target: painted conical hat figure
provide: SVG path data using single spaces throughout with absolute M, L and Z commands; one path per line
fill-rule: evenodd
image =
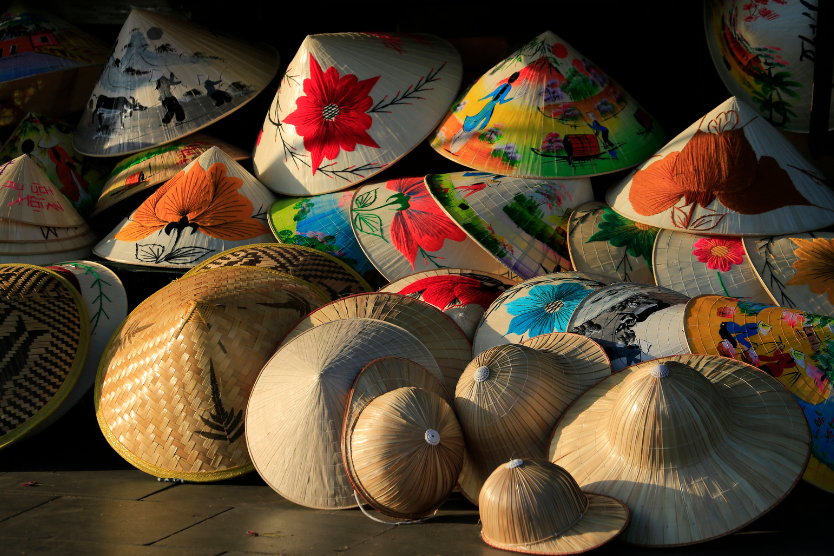
M 279 60 L 277 52 L 265 45 L 258 46 L 179 20 L 144 10 L 132 10 L 124 24 L 81 118 L 72 143 L 81 154 L 97 156 L 113 156 L 130 154 L 179 139 L 203 128 L 233 112 L 254 98 L 272 79 L 277 72 Z
M 533 39 L 482 76 L 455 103 L 438 128 L 431 143 L 437 152 L 469 168 L 509 176 L 529 178 L 566 178 L 604 174 L 628 168 L 644 161 L 663 143 L 663 132 L 659 124 L 626 92 L 606 74 L 575 49 L 549 30 Z
M 590 179 L 554 180 L 526 180 L 476 172 L 428 175 L 425 179 L 427 189 L 442 208 L 463 230 L 511 271 L 524 279 L 563 269 L 571 270 L 567 240 L 567 229 L 570 216 L 574 208 L 594 198 Z
M 723 536 L 740 529 L 774 507 L 796 486 L 810 456 L 810 432 L 797 402 L 776 380 L 744 363 L 710 355 L 681 355 L 638 364 L 615 373 L 587 391 L 566 411 L 552 434 L 549 459 L 573 475 L 580 487 L 617 498 L 628 506 L 632 520 L 619 540 L 642 546 L 670 546 L 694 544 Z
M 786 308 L 760 305 L 718 296 L 698 296 L 688 304 L 685 319 L 685 330 L 692 352 L 720 355 L 744 361 L 757 367 L 782 383 L 799 402 L 813 433 L 813 452 L 804 477 L 807 481 L 830 492 L 834 492 L 834 447 L 830 440 L 834 438 L 834 398 L 831 386 L 834 370 L 832 359 L 834 352 L 834 320 L 828 317 Z
M 18 223 L 49 227 L 75 227 L 86 225 L 84 220 L 65 196 L 60 193 L 59 188 L 53 185 L 35 161 L 28 155 L 22 155 L 0 166 L 0 218 Z
M 228 155 L 217 147 L 213 147 L 201 155 L 155 192 L 133 213 L 122 221 L 111 234 L 95 247 L 94 252 L 105 259 L 132 264 L 173 268 L 190 268 L 216 254 L 241 245 L 274 242 L 273 237 L 266 223 L 268 209 L 276 197 Z
M 347 188 L 368 178 L 394 163 L 423 141 L 437 124 L 458 92 L 462 74 L 461 56 L 447 41 L 430 35 L 387 33 L 338 33 L 307 36 L 285 73 L 266 117 L 254 151 L 254 174 L 270 188 L 280 193 L 293 196 L 316 195 Z
M 661 228 L 700 234 L 747 236 L 783 234 L 823 228 L 834 223 L 834 192 L 824 184 L 822 174 L 813 166 L 772 126 L 747 104 L 733 97 L 716 107 L 656 152 L 651 159 L 606 193 L 606 201 L 618 213 L 632 220 Z
M 809 132 L 814 69 L 814 58 L 818 0 L 780 0 L 776 2 L 737 0 L 711 0 L 705 3 L 704 19 L 708 46 L 718 74 L 729 91 L 755 108 L 758 114 L 775 126 L 791 131 L 805 133 Z M 832 105 L 827 129 L 834 129 L 834 105 Z

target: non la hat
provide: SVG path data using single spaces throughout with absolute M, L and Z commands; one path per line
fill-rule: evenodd
M 59 227 L 72 228 L 87 224 L 71 203 L 48 178 L 34 160 L 28 155 L 22 155 L 3 164 L 0 169 L 0 218 L 13 222 L 48 227 Z

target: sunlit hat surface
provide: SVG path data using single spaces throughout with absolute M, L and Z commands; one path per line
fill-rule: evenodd
M 3 164 L 0 168 L 3 184 L 0 188 L 0 218 L 14 222 L 49 227 L 79 227 L 87 224 L 70 202 L 49 179 L 35 161 L 28 155 L 22 155 Z

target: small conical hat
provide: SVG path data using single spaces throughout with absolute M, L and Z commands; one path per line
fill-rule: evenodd
M 652 251 L 659 228 L 632 221 L 618 214 L 603 203 L 591 202 L 578 207 L 571 215 L 568 231 L 568 241 L 571 265 L 575 270 L 605 276 L 615 281 L 655 284 L 652 267 Z
M 702 236 L 668 230 L 661 230 L 656 239 L 653 257 L 654 274 L 657 284 L 692 297 L 704 294 L 714 294 L 740 298 L 759 303 L 770 303 L 771 299 L 762 285 L 750 260 L 745 254 L 742 238 L 729 236 Z
M 22 155 L 0 166 L 0 218 L 16 222 L 51 227 L 75 227 L 86 224 L 84 220 L 75 209 L 72 204 L 47 177 L 33 159 L 28 155 Z
M 54 241 L 61 241 L 87 234 L 92 234 L 92 230 L 86 222 L 83 222 L 77 226 L 73 227 L 56 227 L 35 225 L 0 219 L 0 242 L 9 244 L 18 243 L 26 244 L 33 243 L 46 243 Z
M 98 241 L 98 238 L 92 230 L 88 230 L 87 232 L 64 239 L 53 239 L 49 241 L 45 241 L 29 243 L 19 243 L 21 242 L 8 243 L 0 241 L 0 256 L 6 257 L 16 255 L 33 255 L 57 253 L 78 250 L 89 247 L 91 251 L 93 245 Z
M 130 314 L 110 340 L 99 367 L 94 398 L 99 425 L 111 446 L 131 464 L 157 477 L 202 481 L 220 480 L 252 471 L 252 464 L 243 439 L 245 408 L 254 382 L 279 341 L 294 322 L 325 302 L 326 298 L 314 285 L 272 270 L 252 267 L 232 267 L 209 270 L 178 280 L 148 298 Z
M 134 9 L 128 15 L 76 130 L 73 142 L 76 149 L 83 154 L 97 156 L 113 156 L 130 154 L 170 142 L 195 132 L 226 116 L 251 100 L 269 83 L 277 72 L 279 61 L 277 52 L 269 46 L 257 46 L 157 13 Z
M 607 191 L 606 200 L 616 212 L 632 220 L 661 228 L 694 233 L 749 236 L 793 233 L 825 227 L 834 223 L 834 192 L 825 184 L 823 175 L 812 165 L 774 128 L 745 103 L 732 97 L 705 115 L 656 152 L 654 156 L 618 184 Z
M 447 41 L 430 35 L 387 33 L 340 33 L 307 36 L 286 71 L 267 114 L 253 155 L 255 175 L 269 187 L 280 193 L 293 196 L 314 195 L 340 190 L 363 181 L 399 160 L 427 137 L 452 102 L 460 86 L 462 71 L 460 55 Z
M 474 338 L 476 327 L 491 303 L 504 291 L 521 281 L 517 278 L 510 278 L 480 271 L 468 269 L 438 269 L 415 273 L 390 283 L 379 290 L 381 292 L 400 293 L 428 303 L 441 310 L 458 325 L 470 341 Z
M 507 269 L 487 251 L 465 233 L 431 196 L 422 176 L 369 183 L 360 187 L 353 196 L 350 215 L 353 232 L 367 257 L 387 280 L 393 281 L 417 272 L 439 268 L 470 268 L 497 274 L 507 274 Z
M 344 460 L 349 479 L 361 497 L 377 511 L 390 516 L 403 519 L 417 519 L 429 515 L 443 503 L 454 488 L 463 463 L 464 453 L 464 437 L 452 407 L 441 396 L 416 387 L 404 387 L 384 394 L 372 400 L 360 413 L 354 423 L 345 430 L 344 447 Z
M 90 258 L 93 254 L 93 244 L 69 251 L 60 251 L 53 253 L 21 254 L 7 255 L 0 255 L 0 264 L 12 264 L 17 263 L 21 264 L 42 266 L 54 264 L 64 260 L 73 259 L 78 260 L 86 258 Z
M 617 498 L 628 506 L 632 518 L 620 540 L 643 546 L 671 546 L 693 544 L 720 537 L 744 527 L 779 503 L 798 483 L 810 455 L 810 434 L 802 412 L 792 397 L 777 381 L 743 363 L 709 355 L 681 355 L 634 365 L 608 377 L 585 393 L 568 409 L 553 432 L 549 459 L 573 475 L 580 487 Z
M 431 143 L 438 153 L 469 168 L 510 176 L 533 178 L 565 178 L 605 174 L 631 167 L 647 159 L 663 142 L 663 129 L 622 88 L 585 57 L 552 32 L 546 31 L 533 39 L 494 67 L 477 81 L 455 102 L 436 132 Z
M 95 215 L 125 199 L 169 180 L 193 160 L 215 145 L 236 161 L 244 160 L 251 157 L 248 153 L 226 142 L 201 133 L 195 133 L 174 142 L 143 151 L 125 158 L 116 165 L 105 182 L 100 196 L 95 204 L 95 209 L 92 214 Z
M 87 357 L 90 340 L 89 316 L 80 294 L 72 284 L 55 272 L 29 265 L 10 264 L 0 266 L 0 344 L 3 350 L 0 360 L 0 376 L 3 382 L 0 396 L 0 449 L 22 438 L 38 427 L 63 405 L 78 380 Z
M 581 300 L 595 290 L 609 284 L 610 280 L 601 276 L 576 272 L 564 272 L 550 274 L 525 281 L 505 291 L 492 303 L 479 324 L 473 342 L 473 357 L 494 346 L 511 343 L 520 343 L 531 337 L 553 332 L 566 332 L 571 315 Z
M 538 336 L 525 340 L 519 345 L 547 353 L 555 361 L 556 365 L 565 368 L 572 368 L 577 375 L 592 373 L 607 377 L 611 372 L 611 362 L 604 349 L 596 342 L 588 337 L 577 334 L 556 332 Z
M 96 245 L 94 253 L 109 260 L 137 265 L 187 269 L 207 259 L 211 256 L 237 246 L 275 241 L 266 224 L 268 208 L 275 199 L 274 195 L 222 150 L 213 147 L 201 155 L 155 192 L 135 211 L 118 225 L 109 236 Z
M 439 375 L 439 369 L 431 354 L 412 334 L 393 324 L 373 319 L 353 318 L 326 323 L 309 330 L 281 348 L 263 368 L 252 391 L 246 411 L 246 433 L 247 445 L 256 469 L 269 486 L 285 498 L 298 504 L 317 509 L 342 509 L 356 506 L 353 491 L 344 468 L 340 446 L 349 391 L 359 372 L 369 363 L 382 357 L 393 356 L 409 359 L 421 365 L 434 374 Z
M 497 467 L 488 478 L 481 491 L 479 502 L 479 511 L 483 528 L 481 534 L 484 541 L 491 546 L 504 550 L 533 554 L 561 555 L 578 554 L 598 547 L 617 537 L 628 524 L 629 513 L 625 505 L 612 497 L 582 492 L 573 477 L 562 468 L 547 461 L 514 459 Z
M 449 216 L 473 239 L 515 274 L 525 279 L 562 269 L 571 270 L 567 240 L 567 225 L 574 208 L 594 198 L 589 178 L 566 180 L 527 180 L 473 172 L 427 175 L 425 181 L 428 191 Z

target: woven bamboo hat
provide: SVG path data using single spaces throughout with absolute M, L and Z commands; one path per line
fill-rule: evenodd
M 255 175 L 274 191 L 291 196 L 317 195 L 343 189 L 369 178 L 397 161 L 423 141 L 437 124 L 457 93 L 461 83 L 462 65 L 459 53 L 445 40 L 430 35 L 389 33 L 340 33 L 308 35 L 290 63 L 264 121 L 254 152 Z
M 30 224 L 26 224 L 9 220 L 0 219 L 0 242 L 5 243 L 39 243 L 50 242 L 56 240 L 64 240 L 91 233 L 93 231 L 86 222 L 73 227 L 63 227 L 45 226 Z
M 380 292 L 397 293 L 410 296 L 430 304 L 442 311 L 458 325 L 470 341 L 474 338 L 476 327 L 484 313 L 492 302 L 503 292 L 521 280 L 517 278 L 510 278 L 480 271 L 467 269 L 436 269 L 413 274 L 390 283 L 380 289 Z
M 345 467 L 351 483 L 364 501 L 383 514 L 402 519 L 419 519 L 432 513 L 446 500 L 454 488 L 464 460 L 464 436 L 453 409 L 446 400 L 434 393 L 416 387 L 404 387 L 386 393 L 372 400 L 359 414 L 354 422 L 345 429 L 344 448 Z
M 318 509 L 343 509 L 357 506 L 342 460 L 341 438 L 349 392 L 358 374 L 366 365 L 382 357 L 394 356 L 412 360 L 439 377 L 440 371 L 430 352 L 412 334 L 393 324 L 373 319 L 353 318 L 325 323 L 309 330 L 281 348 L 264 367 L 253 389 L 246 411 L 246 436 L 248 449 L 258 473 L 280 495 L 297 504 Z
M 564 180 L 528 180 L 474 172 L 459 172 L 451 174 L 426 175 L 425 182 L 429 192 L 446 213 L 472 238 L 510 270 L 522 278 L 527 279 L 561 269 L 570 270 L 567 227 L 573 208 L 593 199 L 590 178 Z
M 581 491 L 574 478 L 562 468 L 549 462 L 527 459 L 514 459 L 495 468 L 485 483 L 479 498 L 479 511 L 483 526 L 481 537 L 487 544 L 500 549 L 531 554 L 565 555 L 582 553 L 601 546 L 619 535 L 629 522 L 629 512 L 625 505 L 614 498 Z
M 715 108 L 656 152 L 652 158 L 607 192 L 606 201 L 618 213 L 637 222 L 666 229 L 713 235 L 759 236 L 791 233 L 822 228 L 834 224 L 834 193 L 823 182 L 823 175 L 813 166 L 772 126 L 747 104 L 733 97 Z
M 652 251 L 659 228 L 653 227 L 624 218 L 605 204 L 593 201 L 580 206 L 571 214 L 568 231 L 568 241 L 571 265 L 577 271 L 598 274 L 615 281 L 634 282 L 651 284 L 655 283 L 652 267 Z
M 600 344 L 586 336 L 570 333 L 550 333 L 530 338 L 521 343 L 522 346 L 547 353 L 559 368 L 571 368 L 579 375 L 583 376 L 591 373 L 605 377 L 611 374 L 611 364 L 608 356 Z
M 136 265 L 176 268 L 190 268 L 216 254 L 241 245 L 271 242 L 273 238 L 266 224 L 267 210 L 275 199 L 274 195 L 222 150 L 213 146 L 193 161 L 145 200 L 139 208 L 121 222 L 94 250 L 95 254 L 109 260 Z
M 313 284 L 265 268 L 231 267 L 209 270 L 180 279 L 157 292 L 135 309 L 112 337 L 99 366 L 95 392 L 96 411 L 100 427 L 111 446 L 134 466 L 157 477 L 202 481 L 220 480 L 252 471 L 252 464 L 243 439 L 243 413 L 255 380 L 280 339 L 294 322 L 325 302 L 326 298 Z
M 547 275 L 527 280 L 505 291 L 489 307 L 478 326 L 473 343 L 473 355 L 476 356 L 493 346 L 510 343 L 520 343 L 526 339 L 551 332 L 566 332 L 571 315 L 581 300 L 593 291 L 610 283 L 610 279 L 600 276 L 575 272 L 561 272 Z
M 453 268 L 470 268 L 497 274 L 507 274 L 506 268 L 487 251 L 465 233 L 431 196 L 422 177 L 416 177 L 369 183 L 361 186 L 353 197 L 351 207 L 351 225 L 359 244 L 371 262 L 387 280 L 393 281 L 417 272 L 444 267 Z
M 250 154 L 226 142 L 202 133 L 195 133 L 179 140 L 129 156 L 118 163 L 112 171 L 104 184 L 101 194 L 95 204 L 95 209 L 92 214 L 95 215 L 125 199 L 167 181 L 173 177 L 188 164 L 215 145 L 236 162 L 250 158 Z
M 279 57 L 275 50 L 265 45 L 254 45 L 202 28 L 191 23 L 152 12 L 134 9 L 128 15 L 79 123 L 73 142 L 79 153 L 96 156 L 113 156 L 131 154 L 173 141 L 193 133 L 230 114 L 251 100 L 268 85 L 278 71 Z
M 553 433 L 549 459 L 572 474 L 582 489 L 617 498 L 628 506 L 632 521 L 620 539 L 632 544 L 647 546 L 670 546 L 692 544 L 724 536 L 745 526 L 774 507 L 792 490 L 805 468 L 810 452 L 810 435 L 805 419 L 793 398 L 777 381 L 743 363 L 709 355 L 681 355 L 634 365 L 608 377 L 579 398 L 563 416 Z
M 702 236 L 662 229 L 658 234 L 654 247 L 653 263 L 655 277 L 657 284 L 693 297 L 704 294 L 714 294 L 740 298 L 759 303 L 770 303 L 771 299 L 758 277 L 750 259 L 746 256 L 742 238 L 729 236 Z
M 480 491 L 489 474 L 499 465 L 514 457 L 546 458 L 550 432 L 566 408 L 581 394 L 593 385 L 610 374 L 610 368 L 586 365 L 568 366 L 545 352 L 519 345 L 509 344 L 494 347 L 475 357 L 461 376 L 455 392 L 455 408 L 466 438 L 467 458 L 459 480 L 460 489 L 471 502 L 477 503 Z
M 3 384 L 0 399 L 0 448 L 6 447 L 36 429 L 63 405 L 79 378 L 87 356 L 90 339 L 89 317 L 80 294 L 73 285 L 57 273 L 35 266 L 19 264 L 0 265 L 0 343 L 3 347 L 0 369 Z
M 384 293 L 365 293 L 350 296 L 327 304 L 298 322 L 282 341 L 282 345 L 286 345 L 295 338 L 312 328 L 335 320 L 357 318 L 368 318 L 389 322 L 403 328 L 415 336 L 431 353 L 443 374 L 437 378 L 452 392 L 460 375 L 471 359 L 472 355 L 471 344 L 464 334 L 451 319 L 431 305 L 404 295 Z
M 47 177 L 34 160 L 28 155 L 22 155 L 0 166 L 0 171 L 4 184 L 0 189 L 0 218 L 19 223 L 50 227 L 77 227 L 85 224 L 84 220 L 75 209 L 71 203 Z

